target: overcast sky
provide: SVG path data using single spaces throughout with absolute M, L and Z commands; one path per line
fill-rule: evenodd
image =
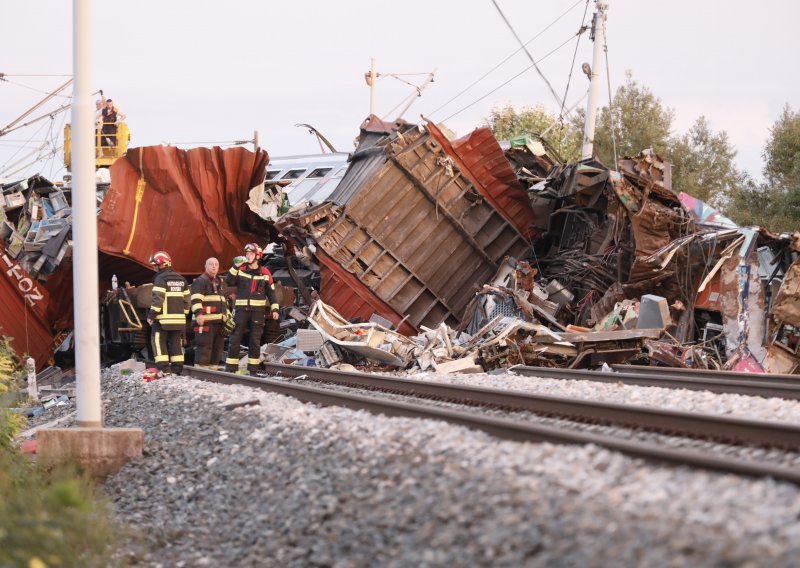
M 448 102 L 519 47 L 490 0 L 316 1 L 264 1 L 142 0 L 127 2 L 93 2 L 93 85 L 110 96 L 127 115 L 134 146 L 158 144 L 209 145 L 251 139 L 255 129 L 271 157 L 319 152 L 315 139 L 295 123 L 314 125 L 342 151 L 348 151 L 369 108 L 369 91 L 363 76 L 374 56 L 380 73 L 425 73 L 437 69 L 434 81 L 404 117 L 416 121 L 421 113 L 463 135 L 481 124 L 493 106 L 509 102 L 520 106 L 540 103 L 555 111 L 558 106 L 543 79 L 532 68 L 492 94 L 487 94 L 531 64 L 522 51 L 454 101 Z M 669 1 L 609 0 L 608 49 L 612 90 L 624 82 L 626 70 L 676 112 L 675 130 L 682 133 L 702 114 L 716 131 L 725 130 L 738 151 L 737 166 L 760 176 L 762 147 L 785 102 L 800 110 L 796 30 L 800 17 L 800 1 L 676 0 Z M 67 75 L 72 72 L 71 3 L 66 0 L 5 2 L 0 10 L 4 27 L 0 39 L 0 72 L 9 75 L 0 85 L 0 129 L 38 101 L 40 94 L 64 82 L 64 77 L 31 77 L 22 75 Z M 539 66 L 559 96 L 565 92 L 577 41 L 571 40 L 583 21 L 586 0 L 496 0 L 524 42 L 551 26 L 527 46 Z M 0 137 L 0 171 L 30 152 L 20 147 L 28 140 L 39 141 L 62 129 L 62 116 Z M 412 91 L 410 86 L 389 76 L 378 81 L 378 115 L 385 115 Z M 579 64 L 591 61 L 591 43 L 585 33 L 577 46 L 576 68 L 567 93 L 568 107 L 583 95 L 588 85 Z M 64 172 L 60 156 L 12 177 L 38 172 L 57 180 Z M 425 78 L 421 75 L 401 78 L 417 84 Z M 595 1 L 590 0 L 586 20 L 590 23 Z M 61 97 L 49 109 L 68 101 Z

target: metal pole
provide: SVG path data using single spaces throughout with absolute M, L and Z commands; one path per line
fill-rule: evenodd
M 600 97 L 600 73 L 602 62 L 603 47 L 605 43 L 604 37 L 605 33 L 605 23 L 607 16 L 608 0 L 597 0 L 596 4 L 597 8 L 593 21 L 592 36 L 594 42 L 593 57 L 591 72 L 591 83 L 589 99 L 587 106 L 582 149 L 582 159 L 591 158 L 593 154 L 593 146 L 597 114 Z
M 258 130 L 255 130 L 254 133 L 253 143 L 254 145 L 254 152 L 257 153 L 259 148 L 259 137 Z
M 97 227 L 94 149 L 94 109 L 91 98 L 91 0 L 73 0 L 73 67 L 74 87 L 72 105 L 72 207 L 74 311 L 74 327 L 77 393 L 77 424 L 82 427 L 102 427 L 100 378 Z
M 416 96 L 412 93 L 407 104 L 400 112 L 397 118 L 401 118 L 408 110 L 416 99 L 418 97 L 422 97 L 422 92 L 428 85 L 430 83 L 434 81 L 434 76 L 436 69 L 427 75 L 427 78 L 423 82 L 416 90 Z
M 370 78 L 370 115 L 376 115 L 376 86 L 378 73 L 377 70 L 376 59 L 372 57 L 371 61 Z

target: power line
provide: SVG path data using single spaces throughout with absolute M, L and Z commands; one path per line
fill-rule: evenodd
M 563 110 L 564 102 L 555 91 L 552 85 L 539 68 L 536 62 L 508 20 L 499 6 L 496 0 L 491 0 L 504 22 L 524 51 L 539 75 L 546 84 L 553 96 L 562 108 Z M 578 37 L 580 38 L 580 33 Z
M 10 84 L 30 90 L 38 93 L 47 95 L 51 94 L 50 92 L 41 90 L 36 88 L 32 87 L 6 79 L 7 75 L 5 75 L 1 80 L 2 82 Z M 67 99 L 71 99 L 73 97 L 70 95 L 60 95 L 56 94 L 55 96 Z
M 484 74 L 479 78 L 463 89 L 453 97 L 428 114 L 432 116 L 461 96 L 492 73 L 518 53 L 524 48 L 520 47 L 513 52 Z M 564 12 L 534 36 L 523 45 L 526 46 L 531 43 L 559 21 L 584 0 L 579 0 Z
M 579 36 L 575 48 L 572 61 L 570 66 L 570 70 L 566 86 L 560 113 L 559 116 L 559 120 L 563 120 L 564 114 L 564 106 L 566 103 L 567 98 L 572 76 L 574 71 L 574 67 L 578 49 L 580 42 L 580 34 Z M 586 27 L 585 22 L 588 11 L 589 0 L 586 0 L 586 3 L 581 25 L 582 30 Z
M 443 122 L 445 122 L 481 101 L 523 74 L 535 66 L 531 64 L 521 71 L 495 88 L 458 111 L 443 119 Z M 536 63 L 540 63 L 574 39 L 571 37 L 549 52 L 537 61 Z

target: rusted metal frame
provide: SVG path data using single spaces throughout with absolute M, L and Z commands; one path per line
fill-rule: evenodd
M 394 298 L 399 291 L 404 287 L 415 277 L 413 273 L 409 272 L 407 276 L 397 285 L 390 291 L 388 295 L 393 298 Z
M 340 238 L 338 243 L 336 247 L 332 250 L 327 253 L 333 257 L 344 248 L 349 241 L 361 228 L 359 225 L 354 223 L 352 227 L 348 230 L 346 234 Z
M 382 249 L 379 253 L 366 267 L 361 273 L 356 275 L 360 278 L 359 279 L 368 273 L 381 258 L 389 252 L 386 249 L 380 246 L 374 238 L 370 236 L 370 239 L 377 244 Z M 353 257 L 353 261 L 355 261 L 357 257 Z
M 349 271 L 350 266 L 360 257 L 366 247 L 370 244 L 375 242 L 373 238 L 365 231 L 364 233 L 367 238 L 361 246 L 356 250 L 352 252 L 352 259 L 345 265 L 342 266 Z
M 434 294 L 434 299 L 423 312 L 420 321 L 426 317 L 437 304 L 442 303 L 443 306 L 445 304 L 438 299 Z M 448 315 L 453 315 L 455 318 L 456 316 L 448 309 L 446 314 L 443 319 L 446 320 Z
M 462 219 L 472 212 L 473 206 L 465 207 L 460 213 L 458 217 L 452 212 L 452 206 L 456 203 L 473 187 L 470 181 L 459 171 L 449 180 L 448 184 L 459 178 L 463 180 L 465 188 L 460 194 L 447 201 L 442 201 L 440 197 L 447 185 L 433 193 L 428 187 L 427 183 L 433 178 L 435 170 L 426 178 L 422 175 L 416 176 L 420 173 L 416 169 L 425 161 L 421 159 L 410 168 L 398 161 L 396 165 L 419 187 L 424 188 L 423 192 L 434 204 L 437 211 L 441 210 L 445 217 L 458 228 L 463 229 L 462 234 L 472 236 L 463 227 Z M 486 207 L 487 213 L 481 225 L 473 234 L 478 234 L 495 214 L 502 222 L 507 224 L 506 220 L 490 207 Z M 473 245 L 478 251 L 483 251 L 482 247 Z M 439 169 L 444 170 L 441 166 Z
M 321 233 L 318 241 L 327 238 L 333 240 L 332 234 L 338 226 L 344 222 L 345 218 L 344 212 L 340 211 L 339 215 L 331 222 L 320 229 Z M 312 227 L 316 229 L 316 226 L 312 224 Z M 327 237 L 329 233 L 332 236 Z
M 402 152 L 396 155 L 390 155 L 389 158 L 394 161 L 400 161 L 400 157 L 403 156 L 407 160 L 411 161 L 405 155 L 411 153 L 417 158 L 410 167 L 410 172 L 416 170 L 419 166 L 435 153 L 432 149 L 426 148 L 421 154 L 414 151 L 419 148 L 420 145 L 415 147 L 409 152 Z
M 420 134 L 417 139 L 413 140 L 405 146 L 401 147 L 395 142 L 395 147 L 401 148 L 400 150 L 391 154 L 398 157 L 417 150 L 421 146 L 425 145 L 428 140 L 433 140 L 432 136 L 427 132 L 424 134 Z M 402 135 L 402 140 L 406 141 L 406 135 Z M 426 152 L 429 153 L 433 150 L 429 148 Z
M 369 287 L 372 291 L 375 291 L 377 287 L 381 285 L 391 273 L 395 271 L 396 267 L 401 266 L 401 261 L 395 258 L 395 263 L 385 272 L 379 276 L 376 274 L 378 277 L 377 281 Z
M 436 194 L 431 193 L 435 198 L 434 202 L 437 206 L 447 210 L 449 212 L 454 204 L 461 200 L 471 189 L 482 201 L 486 201 L 475 189 L 473 184 L 458 167 L 454 162 L 454 174 L 443 187 L 437 189 Z M 426 153 L 418 160 L 411 165 L 406 165 L 399 161 L 397 162 L 401 169 L 405 170 L 406 174 L 411 174 L 414 179 L 427 187 L 427 183 L 438 173 L 445 170 L 445 166 L 439 166 L 432 170 L 429 176 L 420 175 L 417 179 L 417 169 L 431 156 L 444 156 L 450 158 L 439 145 L 436 146 L 441 150 L 437 152 L 434 148 L 429 147 Z M 459 194 L 447 201 L 440 201 L 438 196 L 448 188 L 450 184 L 459 179 L 463 180 L 464 187 Z M 465 213 L 470 211 L 471 207 L 467 207 L 461 215 L 463 217 Z
M 421 278 L 403 262 L 393 254 L 389 252 L 388 248 L 376 238 L 365 230 L 364 231 L 365 235 L 372 239 L 383 251 L 377 256 L 381 257 L 384 253 L 389 255 L 391 259 L 395 259 L 395 264 L 388 274 L 399 265 L 409 273 L 413 274 L 416 279 L 422 284 L 423 289 L 426 289 L 436 297 L 438 297 L 437 294 L 431 286 Z M 447 311 L 454 314 L 455 310 L 442 298 L 438 299 L 443 305 Z M 367 270 L 372 268 L 378 258 L 376 258 L 369 266 Z M 348 221 L 358 226 L 358 224 L 348 216 Z M 391 297 L 384 300 L 391 304 Z M 397 311 L 405 313 L 405 308 Z M 366 272 L 366 269 L 359 277 L 363 276 Z M 372 286 L 368 287 L 374 291 L 375 290 Z M 345 212 L 342 216 L 346 216 Z
M 432 295 L 437 296 L 430 289 L 425 287 L 426 286 L 421 286 L 415 294 L 408 300 L 402 306 L 398 311 L 405 313 L 411 305 L 413 305 L 420 296 L 427 291 L 432 293 Z M 417 325 L 422 321 L 422 318 L 419 318 Z
M 456 170 L 451 178 L 442 186 L 438 188 L 435 194 L 431 192 L 434 196 L 437 209 L 441 208 L 450 212 L 453 204 L 459 201 L 469 190 L 472 185 L 470 181 L 458 170 L 456 165 Z M 409 168 L 398 162 L 401 167 L 406 169 L 415 179 L 427 187 L 427 183 L 432 180 L 435 175 L 439 175 L 445 170 L 444 166 L 439 166 L 431 171 L 430 175 L 426 177 L 420 174 L 418 179 L 416 176 L 418 167 L 424 163 L 426 158 L 432 155 L 444 155 L 429 151 L 429 153 L 415 163 Z M 448 201 L 440 200 L 440 195 L 446 191 L 450 184 L 455 182 L 459 178 L 463 180 L 466 189 Z M 470 209 L 466 207 L 466 212 Z
M 530 247 L 530 245 L 526 239 L 522 236 L 517 233 L 517 235 L 514 239 L 506 241 L 506 243 L 504 247 L 498 255 L 498 258 L 502 258 L 517 242 L 522 241 L 525 243 L 526 247 Z M 491 242 L 495 241 L 497 237 L 494 237 Z M 503 232 L 501 231 L 496 235 L 498 236 Z M 510 228 L 513 230 L 513 227 Z
M 442 213 L 445 217 L 456 229 L 472 246 L 481 257 L 497 271 L 497 265 L 483 250 L 475 240 L 452 215 L 450 212 L 443 208 Z M 432 203 L 437 204 L 437 200 L 425 185 L 418 180 L 401 164 L 392 155 L 391 159 L 411 181 Z

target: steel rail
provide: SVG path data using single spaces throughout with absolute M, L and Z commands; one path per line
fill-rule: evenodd
M 425 405 L 419 405 L 298 384 L 282 380 L 247 376 L 195 367 L 186 367 L 183 373 L 198 379 L 225 384 L 242 385 L 292 397 L 302 401 L 327 406 L 338 406 L 391 416 L 436 419 L 482 431 L 500 438 L 523 442 L 548 442 L 562 444 L 593 444 L 636 457 L 650 460 L 757 477 L 767 476 L 800 484 L 800 470 L 768 463 L 732 459 L 689 450 L 670 449 L 659 446 L 624 440 L 618 438 L 487 416 L 479 414 Z M 309 376 L 319 371 L 329 373 L 337 371 L 294 367 L 291 372 L 294 377 Z
M 664 375 L 649 372 L 641 373 L 617 372 L 613 373 L 576 369 L 533 367 L 518 365 L 510 367 L 509 371 L 521 375 L 566 380 L 584 380 L 609 383 L 621 383 L 633 385 L 694 390 L 703 390 L 721 394 L 737 394 L 769 398 L 773 397 L 800 400 L 800 385 L 773 382 L 769 379 L 747 380 L 706 377 L 691 378 L 687 375 Z
M 749 382 L 765 382 L 800 386 L 800 375 L 782 374 L 754 373 L 700 369 L 676 368 L 635 365 L 614 364 L 610 366 L 616 371 L 624 373 L 645 374 L 664 376 L 714 378 L 729 380 L 741 380 Z

